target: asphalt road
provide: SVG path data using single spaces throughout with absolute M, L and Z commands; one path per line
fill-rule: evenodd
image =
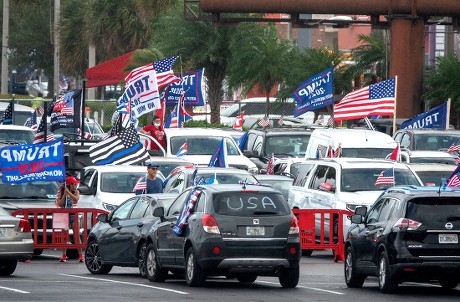
M 301 276 L 299 284 L 296 289 L 284 289 L 280 286 L 277 278 L 259 277 L 254 284 L 242 285 L 238 281 L 221 278 L 208 279 L 204 287 L 192 288 L 187 286 L 183 277 L 179 276 L 169 279 L 164 283 L 153 283 L 139 277 L 137 268 L 128 268 L 116 267 L 107 275 L 91 275 L 83 263 L 79 263 L 75 260 L 68 260 L 66 264 L 57 262 L 61 251 L 45 250 L 43 255 L 35 258 L 29 263 L 19 263 L 16 273 L 7 277 L 0 277 L 0 301 L 175 301 L 217 301 L 221 302 L 254 301 L 355 301 L 402 301 L 406 302 L 417 301 L 460 301 L 460 286 L 453 290 L 444 291 L 439 285 L 406 283 L 401 286 L 396 294 L 390 295 L 380 293 L 376 278 L 368 278 L 362 289 L 348 289 L 343 280 L 343 262 L 334 263 L 331 251 L 315 251 L 312 257 L 303 257 L 301 261 Z

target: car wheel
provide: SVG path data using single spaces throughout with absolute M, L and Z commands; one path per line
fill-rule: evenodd
M 390 293 L 394 292 L 397 288 L 398 287 L 398 283 L 391 277 L 389 263 L 387 254 L 385 251 L 380 254 L 379 258 L 378 275 L 379 286 L 380 290 L 384 293 Z
M 344 273 L 346 285 L 351 288 L 361 288 L 363 285 L 365 278 L 365 276 L 358 274 L 357 271 L 354 256 L 352 252 L 352 248 L 348 247 L 345 254 L 344 269 Z
M 102 260 L 99 247 L 97 242 L 95 240 L 91 240 L 93 241 L 88 242 L 87 247 L 85 251 L 85 264 L 90 273 L 95 274 L 107 274 L 111 271 L 112 267 L 111 265 L 107 265 L 102 263 Z
M 314 250 L 302 250 L 302 256 L 310 257 L 312 255 L 313 251 Z
M 164 282 L 166 278 L 167 274 L 167 270 L 164 269 L 160 267 L 160 265 L 158 261 L 157 254 L 156 250 L 153 244 L 149 244 L 149 245 L 146 250 L 145 257 L 145 270 L 146 276 L 150 282 Z
M 193 248 L 189 248 L 187 251 L 186 255 L 185 264 L 185 271 L 186 281 L 189 286 L 193 287 L 202 286 L 205 281 L 206 277 L 204 272 L 197 262 L 193 250 Z
M 294 288 L 297 286 L 299 279 L 300 272 L 299 271 L 299 265 L 297 262 L 296 264 L 288 269 L 282 270 L 280 273 L 279 277 L 279 281 L 282 287 L 285 288 Z
M 456 281 L 450 280 L 440 280 L 440 284 L 443 289 L 453 289 L 457 287 L 458 283 Z
M 0 276 L 7 276 L 13 274 L 17 266 L 18 260 L 14 259 L 8 261 L 7 260 L 0 262 Z
M 144 278 L 146 277 L 145 259 L 146 255 L 146 243 L 143 243 L 140 248 L 138 254 L 138 262 L 139 272 L 141 277 Z
M 258 276 L 256 275 L 251 274 L 247 274 L 245 275 L 237 275 L 237 280 L 241 283 L 254 283 Z

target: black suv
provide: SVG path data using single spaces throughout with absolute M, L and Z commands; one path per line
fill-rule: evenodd
M 179 274 L 185 272 L 186 283 L 190 286 L 201 286 L 207 277 L 219 275 L 237 279 L 240 283 L 252 283 L 260 276 L 276 276 L 283 287 L 292 288 L 297 286 L 299 279 L 299 264 L 301 253 L 298 222 L 296 218 L 291 212 L 281 193 L 273 188 L 257 185 L 240 184 L 198 186 L 186 190 L 173 203 L 165 215 L 162 206 L 154 210 L 153 215 L 161 218 L 161 223 L 152 227 L 148 234 L 145 267 L 147 277 L 150 281 L 161 282 L 167 278 L 168 271 Z
M 313 128 L 270 128 L 262 130 L 254 129 L 248 131 L 248 136 L 247 143 L 243 151 L 243 154 L 251 159 L 256 164 L 259 169 L 266 169 L 268 164 L 269 159 L 272 153 L 277 158 L 305 157 L 306 150 Z
M 344 274 L 347 287 L 361 288 L 367 276 L 377 276 L 380 290 L 387 293 L 395 291 L 400 283 L 407 281 L 424 282 L 439 282 L 443 288 L 450 289 L 455 288 L 460 280 L 460 191 L 430 187 L 395 187 L 389 189 L 379 197 L 370 209 L 366 212 L 366 207 L 357 208 L 351 219 L 356 225 L 350 227 L 345 245 L 345 253 Z

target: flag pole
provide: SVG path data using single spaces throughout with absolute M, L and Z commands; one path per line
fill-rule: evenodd
M 84 145 L 83 141 L 85 138 L 85 131 L 84 127 L 85 123 L 85 96 L 86 84 L 86 80 L 83 80 L 82 84 L 81 99 L 80 111 L 81 117 L 81 122 L 80 126 L 81 132 L 81 143 L 82 147 Z M 75 101 L 74 104 L 75 106 Z
M 451 102 L 451 98 L 448 98 L 447 105 L 447 113 L 445 129 L 449 129 L 450 121 L 450 116 Z
M 393 123 L 393 137 L 396 131 L 396 120 L 397 104 L 397 74 L 395 77 L 395 102 L 394 106 Z
M 44 125 L 43 136 L 44 134 L 43 141 L 43 142 L 47 143 L 47 132 L 48 128 L 47 126 L 48 108 L 48 101 L 43 101 L 43 104 L 44 112 L 42 116 L 42 118 Z M 37 127 L 37 131 L 38 133 L 38 129 Z

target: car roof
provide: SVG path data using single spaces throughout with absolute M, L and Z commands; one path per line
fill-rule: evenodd
M 434 151 L 414 150 L 410 150 L 412 151 L 407 150 L 408 153 L 410 157 L 415 158 L 421 158 L 419 157 L 428 158 L 432 158 L 430 157 L 437 158 L 456 158 L 459 156 L 443 151 Z
M 407 165 L 393 161 L 389 160 L 379 159 L 355 158 L 324 158 L 322 159 L 307 159 L 303 162 L 299 164 L 301 165 L 315 163 L 336 163 L 341 165 L 343 169 L 352 168 L 389 168 L 393 167 L 398 168 L 407 168 Z
M 196 187 L 201 189 L 205 188 L 213 193 L 228 192 L 237 192 L 245 190 L 252 190 L 260 192 L 273 193 L 281 194 L 280 192 L 276 190 L 269 186 L 266 186 L 258 184 L 209 184 L 211 185 L 202 186 L 198 186 Z
M 139 172 L 141 171 L 147 173 L 147 166 L 141 166 L 121 165 L 95 165 L 91 166 L 87 166 L 84 168 L 85 170 L 90 169 L 95 169 L 101 172 L 127 172 L 125 171 L 134 172 Z
M 395 187 L 391 187 L 381 194 L 384 195 L 397 193 L 395 194 L 402 194 L 414 197 L 422 196 L 426 197 L 453 196 L 460 197 L 460 188 L 452 187 L 427 186 L 426 186 L 397 186 Z
M 0 130 L 20 130 L 32 132 L 34 133 L 34 131 L 30 128 L 25 126 L 15 125 L 0 125 Z
M 164 157 L 158 156 L 152 156 L 150 160 L 159 163 L 182 163 L 192 165 L 194 164 L 190 161 L 180 157 L 174 156 Z
M 416 172 L 423 171 L 440 171 L 453 172 L 457 166 L 455 165 L 449 164 L 429 163 L 408 163 L 407 165 L 411 168 Z
M 192 137 L 213 136 L 224 137 L 231 138 L 231 135 L 227 132 L 229 131 L 224 131 L 219 129 L 209 128 L 164 128 L 165 132 L 167 136 L 167 137 L 182 136 Z
M 181 171 L 183 171 L 190 174 L 194 172 L 196 168 L 198 171 L 197 173 L 222 173 L 242 174 L 246 174 L 244 175 L 250 174 L 248 171 L 236 168 L 230 167 L 207 167 L 185 166 L 178 166 L 171 171 L 170 174 L 175 174 Z
M 282 134 L 287 134 L 287 135 L 295 133 L 297 135 L 303 135 L 310 136 L 314 129 L 306 126 L 302 127 L 288 128 L 281 128 L 283 127 L 277 128 L 253 129 L 249 130 L 249 132 L 254 133 L 254 132 L 263 133 L 267 136 L 274 136 Z
M 400 129 L 396 131 L 399 132 L 411 132 L 415 134 L 427 134 L 425 133 L 431 134 L 435 133 L 441 135 L 449 135 L 456 134 L 460 135 L 460 130 L 450 129 L 443 129 L 423 128 L 413 128 L 409 129 L 405 128 L 407 129 Z

